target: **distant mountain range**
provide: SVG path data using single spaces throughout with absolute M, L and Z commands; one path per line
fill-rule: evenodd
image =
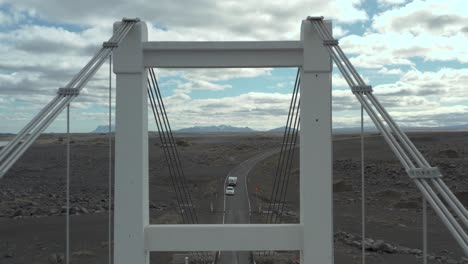
M 237 127 L 225 125 L 221 125 L 217 126 L 196 126 L 187 128 L 183 128 L 175 131 L 177 132 L 192 133 L 196 133 L 217 132 L 253 132 L 257 131 L 247 127 Z
M 109 126 L 107 125 L 99 125 L 95 130 L 90 133 L 108 133 L 109 131 Z M 115 131 L 115 127 L 116 126 L 112 125 L 111 130 L 113 132 Z
M 285 129 L 285 126 L 276 128 L 270 130 L 262 131 L 252 129 L 248 127 L 238 127 L 226 125 L 220 125 L 218 126 L 196 126 L 187 128 L 183 128 L 178 130 L 174 130 L 174 132 L 191 133 L 211 133 L 234 132 L 266 132 L 283 133 Z M 468 124 L 463 125 L 452 126 L 438 127 L 410 127 L 402 126 L 401 128 L 406 131 L 468 131 Z M 360 131 L 360 127 L 352 127 L 348 128 L 337 128 L 333 129 L 333 132 L 338 133 L 354 133 Z M 108 125 L 100 125 L 93 131 L 90 133 L 108 133 Z M 367 132 L 377 132 L 377 129 L 374 127 L 366 127 L 365 130 Z M 114 126 L 112 126 L 112 131 L 116 130 Z
M 197 126 L 175 130 L 173 132 L 192 133 L 211 133 L 234 132 L 284 132 L 285 126 L 265 131 L 260 131 L 252 129 L 248 127 L 238 127 L 226 125 L 220 125 L 218 126 Z M 108 133 L 108 125 L 100 125 L 93 131 L 90 133 Z M 112 126 L 112 131 L 114 131 L 116 127 Z
M 287 127 L 285 126 L 276 128 L 266 131 L 267 132 L 284 132 Z M 293 131 L 296 129 L 291 128 L 291 131 Z
M 468 123 L 463 125 L 450 126 L 430 127 L 406 126 L 400 126 L 403 131 L 415 132 L 422 131 L 420 132 L 427 131 L 468 131 Z M 338 133 L 353 133 L 360 132 L 361 128 L 359 127 L 351 127 L 349 128 L 339 128 L 333 129 L 333 132 Z M 373 127 L 365 127 L 365 131 L 368 132 L 378 132 L 377 128 Z

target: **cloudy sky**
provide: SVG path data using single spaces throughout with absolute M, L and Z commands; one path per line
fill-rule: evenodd
M 113 22 L 124 17 L 139 17 L 148 23 L 150 40 L 298 40 L 301 20 L 310 15 L 322 15 L 333 21 L 335 37 L 358 70 L 373 87 L 377 96 L 401 125 L 437 126 L 468 124 L 468 11 L 467 1 L 445 0 L 412 1 L 406 0 L 338 0 L 332 1 L 314 0 L 222 1 L 208 0 L 108 1 L 0 0 L 0 132 L 17 132 L 45 105 L 52 99 L 58 87 L 62 87 L 77 73 L 104 41 L 110 37 Z M 227 69 L 171 70 L 157 69 L 173 128 L 179 128 L 198 125 L 221 125 L 248 126 L 255 129 L 267 129 L 284 126 L 296 69 Z M 72 131 L 87 132 L 107 122 L 108 65 L 104 66 L 72 105 Z M 335 127 L 357 126 L 359 121 L 359 106 L 335 67 L 333 77 L 333 121 Z M 63 131 L 65 126 L 63 115 L 46 130 L 53 133 Z M 150 129 L 156 128 L 150 118 Z

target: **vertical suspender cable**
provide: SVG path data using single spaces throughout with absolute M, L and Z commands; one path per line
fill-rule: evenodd
M 423 215 L 423 263 L 426 264 L 427 264 L 427 204 L 426 200 L 423 195 L 422 199 Z
M 174 161 L 177 166 L 176 166 L 182 187 L 185 195 L 186 203 L 188 205 L 189 213 L 194 223 L 198 223 L 198 219 L 195 211 L 189 189 L 181 162 L 180 157 L 172 131 L 167 114 L 157 80 L 156 76 L 153 69 L 150 69 L 150 74 L 154 83 L 156 97 L 158 100 L 160 110 L 162 114 L 164 126 L 165 126 L 168 139 L 169 139 L 173 146 L 170 150 L 174 158 Z
M 300 119 L 299 113 L 298 112 L 295 118 L 294 131 L 292 137 L 293 137 L 288 154 L 287 164 L 286 166 L 285 173 L 284 177 L 286 178 L 283 182 L 282 191 L 281 189 L 280 196 L 280 200 L 279 204 L 281 207 L 274 223 L 279 223 L 283 214 L 286 201 L 286 197 L 289 185 L 289 180 L 292 173 L 292 165 L 295 154 L 295 152 L 298 135 Z M 299 101 L 298 108 L 300 107 L 300 103 Z
M 186 182 L 185 175 L 182 166 L 179 153 L 176 146 L 176 142 L 174 138 L 161 93 L 154 70 L 151 68 L 147 71 L 149 72 L 148 83 L 148 94 L 155 119 L 165 158 L 168 164 L 169 171 L 176 193 L 176 198 L 178 202 L 178 206 L 184 223 L 198 224 L 198 219 L 193 204 L 189 188 Z M 202 252 L 195 252 L 194 256 L 201 260 L 206 259 L 206 254 Z
M 108 102 L 109 106 L 108 113 L 108 144 L 109 156 L 108 173 L 109 171 L 108 178 L 108 263 L 111 264 L 112 262 L 112 203 L 112 146 L 112 89 L 112 55 L 109 55 L 109 83 Z
M 170 143 L 167 143 L 165 132 L 163 132 L 162 123 L 159 111 L 156 105 L 156 100 L 154 96 L 153 89 L 151 83 L 148 78 L 148 90 L 147 90 L 156 124 L 160 140 L 164 155 L 168 168 L 174 190 L 177 202 L 177 204 L 181 217 L 183 223 L 186 224 L 190 223 L 190 219 L 188 217 L 186 213 L 181 206 L 184 202 L 181 195 L 182 191 L 180 189 L 181 185 L 177 183 L 177 179 L 175 175 L 175 169 L 167 148 L 164 146 Z
M 361 159 L 361 221 L 362 240 L 361 245 L 362 249 L 362 259 L 361 264 L 365 264 L 365 237 L 366 233 L 365 226 L 365 219 L 366 221 L 365 214 L 365 198 L 366 200 L 365 191 L 365 172 L 364 151 L 364 110 L 362 104 L 361 106 Z
M 70 262 L 70 104 L 68 104 L 67 107 L 67 135 L 66 158 L 66 263 L 69 264 Z
M 311 20 L 333 59 L 352 89 L 357 98 L 394 152 L 411 177 L 411 170 L 416 169 L 420 169 L 424 172 L 433 169 L 409 139 L 393 120 L 372 93 L 372 89 L 366 86 L 364 82 L 342 51 L 337 42 L 327 30 L 323 22 L 323 17 L 310 17 L 307 19 Z M 455 217 L 459 216 L 459 220 L 468 227 L 468 212 L 457 198 L 440 178 L 431 178 L 429 181 L 437 188 L 434 191 L 425 178 L 414 178 L 417 187 L 424 195 L 425 202 L 430 204 L 465 252 L 468 252 L 468 236 Z M 427 225 L 426 221 L 427 214 L 423 207 L 423 225 Z M 442 197 L 454 212 L 454 216 L 441 199 Z M 423 247 L 427 247 L 425 235 L 423 234 Z M 355 89 L 362 89 L 364 92 L 356 92 Z M 423 226 L 423 233 L 428 231 Z M 359 86 L 353 87 L 356 82 Z
M 280 222 L 284 210 L 291 171 L 299 128 L 300 118 L 299 119 L 300 111 L 299 113 L 300 103 L 299 93 L 300 87 L 300 76 L 301 68 L 297 68 L 296 78 L 293 90 L 289 109 L 279 157 L 276 169 L 274 181 L 270 201 L 268 213 L 266 219 L 266 223 L 276 223 Z M 266 256 L 271 254 L 274 252 L 265 251 L 262 255 Z
M 296 93 L 294 101 L 293 110 L 291 118 L 291 122 L 289 125 L 289 133 L 291 137 L 290 142 L 288 139 L 285 152 L 287 152 L 285 158 L 285 162 L 281 168 L 280 174 L 282 179 L 282 184 L 279 190 L 279 197 L 277 205 L 278 205 L 276 217 L 274 222 L 271 223 L 278 223 L 281 219 L 283 213 L 284 207 L 286 200 L 287 190 L 289 183 L 289 178 L 290 178 L 293 159 L 295 152 L 295 147 L 297 142 L 297 138 L 300 120 L 300 114 L 299 110 L 300 106 L 300 100 L 298 97 L 300 86 L 300 79 L 299 79 Z M 294 116 L 294 125 L 292 122 Z
M 298 68 L 295 82 L 289 109 L 282 143 L 279 158 L 276 169 L 274 181 L 271 195 L 270 200 L 266 222 L 271 224 L 273 221 L 273 211 L 275 210 L 279 186 L 282 179 L 282 174 L 281 176 L 282 169 L 282 165 L 284 160 L 285 148 L 289 142 L 289 136 L 291 132 L 292 115 L 293 107 L 295 104 L 295 97 L 298 91 L 299 84 L 298 84 L 300 76 L 300 68 Z
M 180 171 L 176 162 L 176 160 L 172 155 L 171 149 L 175 143 L 170 140 L 167 134 L 164 126 L 163 115 L 157 103 L 159 103 L 159 99 L 156 99 L 157 95 L 155 91 L 156 87 L 153 80 L 148 79 L 149 93 L 150 100 L 155 120 L 158 130 L 158 134 L 161 142 L 161 146 L 168 166 L 169 174 L 170 174 L 178 204 L 178 206 L 182 219 L 185 224 L 195 223 L 190 216 L 190 211 L 188 212 L 183 208 L 184 204 L 188 204 L 188 201 L 186 199 L 184 186 L 181 184 L 179 174 Z

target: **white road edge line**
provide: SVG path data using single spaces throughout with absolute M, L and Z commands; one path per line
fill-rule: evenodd
M 226 183 L 231 171 L 233 170 L 229 171 L 226 177 L 225 178 L 223 189 L 224 202 L 223 209 L 223 219 L 222 223 L 225 224 L 226 208 L 226 197 L 225 193 Z M 249 224 L 250 222 L 250 201 L 248 195 L 247 193 L 247 195 L 247 199 L 249 203 Z M 242 165 L 250 159 L 246 159 L 248 160 L 245 160 L 235 167 L 240 166 L 244 166 Z M 218 251 L 218 257 L 222 256 L 221 255 L 221 251 Z M 246 194 L 247 192 L 248 194 L 248 190 L 246 189 Z M 246 182 L 246 187 L 247 189 L 247 184 Z M 245 178 L 247 178 L 247 174 Z M 247 171 L 250 172 L 250 171 L 251 170 Z
M 248 187 L 247 183 L 247 179 L 251 170 L 254 167 L 251 167 L 247 172 L 244 179 L 245 181 L 246 194 L 249 207 L 249 222 L 250 224 L 251 208 L 251 203 L 250 201 Z M 225 224 L 226 208 L 226 197 L 224 188 L 226 187 L 226 183 L 229 176 L 229 172 L 228 174 L 225 178 L 223 189 L 224 202 L 223 215 L 223 219 L 222 223 Z M 337 141 L 359 139 L 359 138 L 352 137 L 350 138 L 332 139 L 332 141 Z M 274 155 L 276 151 L 272 151 L 272 153 L 267 152 L 266 154 L 265 152 L 265 156 L 261 156 L 263 157 L 258 160 L 261 160 L 271 155 Z M 251 159 L 247 159 L 240 163 L 238 166 L 245 165 L 243 164 Z M 218 251 L 218 257 L 222 256 L 221 255 L 221 251 Z M 367 136 L 370 137 L 375 137 L 379 135 L 373 135 L 371 136 Z
M 248 187 L 247 182 L 248 176 L 251 170 L 254 165 L 252 165 L 247 171 L 245 177 L 244 176 L 245 187 L 245 191 L 247 198 L 249 210 L 249 219 L 248 223 L 252 222 L 251 221 L 250 216 L 251 218 L 251 205 L 250 200 Z M 254 164 L 256 164 L 255 162 Z
M 224 192 L 225 192 L 224 187 L 225 189 L 227 178 L 228 180 L 229 172 L 228 174 L 225 178 L 224 184 L 223 187 L 223 193 L 222 191 L 224 198 L 223 215 L 223 217 L 222 224 L 225 224 L 226 207 L 226 196 Z M 221 251 L 218 251 L 218 259 L 221 255 Z
M 224 192 L 225 192 L 226 183 L 229 176 L 229 173 L 228 176 L 226 176 L 223 187 L 224 204 L 223 209 L 223 218 L 222 223 L 225 224 L 226 207 L 226 196 Z

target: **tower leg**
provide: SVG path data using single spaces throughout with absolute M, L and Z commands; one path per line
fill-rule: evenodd
M 304 230 L 303 236 L 304 242 L 301 254 L 301 263 L 333 264 L 333 213 L 332 208 L 333 204 L 332 193 L 332 152 L 331 91 L 331 75 L 332 63 L 331 58 L 310 21 L 302 21 L 301 36 L 304 47 L 304 63 L 301 74 L 301 95 L 300 154 L 300 222 L 303 226 Z M 331 22 L 326 24 L 331 31 Z
M 114 53 L 114 72 L 116 76 L 116 116 L 115 151 L 115 181 L 114 242 L 114 263 L 119 264 L 149 264 L 149 254 L 145 249 L 144 228 L 149 224 L 148 191 L 148 139 L 147 94 L 146 71 L 143 66 L 142 55 L 142 41 L 147 41 L 147 31 L 146 24 L 139 22 L 131 30 Z

